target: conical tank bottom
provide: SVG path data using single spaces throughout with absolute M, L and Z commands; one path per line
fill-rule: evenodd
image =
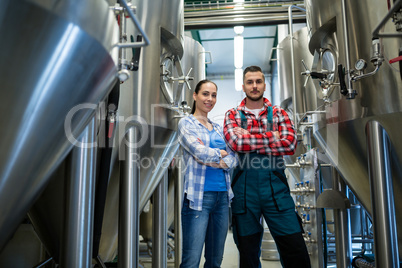
M 174 156 L 176 155 L 179 145 L 177 138 L 177 131 L 167 128 L 155 126 L 149 126 L 149 133 L 154 132 L 154 138 L 150 139 L 140 148 L 139 153 L 138 163 L 140 170 L 140 190 L 139 205 L 140 211 L 142 211 L 147 202 L 152 195 L 159 183 L 162 177 L 168 169 Z M 118 196 L 119 190 L 119 178 L 120 174 L 118 170 L 119 165 L 115 165 L 109 182 L 103 224 L 102 234 L 99 253 L 103 260 L 108 261 L 112 261 L 117 253 L 118 216 L 119 200 Z
M 107 94 L 115 80 L 116 67 L 107 50 L 96 40 L 76 25 L 63 19 L 36 5 L 22 1 L 10 1 L 5 12 L 0 13 L 0 59 L 0 79 L 1 83 L 0 104 L 2 135 L 0 142 L 1 153 L 0 160 L 0 249 L 3 247 L 36 199 L 46 186 L 50 175 L 62 161 L 72 147 L 75 138 L 77 138 L 95 112 L 98 104 Z

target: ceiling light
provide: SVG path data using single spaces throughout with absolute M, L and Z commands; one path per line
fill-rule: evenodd
M 244 26 L 235 26 L 234 28 L 234 32 L 239 35 L 243 33 L 244 31 Z
M 244 0 L 235 0 L 233 1 L 235 4 L 234 8 L 235 10 L 238 9 L 244 9 L 243 3 L 244 5 Z
M 236 68 L 235 71 L 235 89 L 236 91 L 240 91 L 242 90 L 243 78 L 243 70 L 240 68 Z
M 234 66 L 237 68 L 242 68 L 243 66 L 243 50 L 244 40 L 242 35 L 236 35 L 234 38 Z

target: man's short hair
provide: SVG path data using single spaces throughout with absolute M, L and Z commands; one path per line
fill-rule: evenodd
M 244 81 L 246 73 L 251 72 L 259 72 L 263 73 L 261 68 L 258 66 L 249 66 L 245 68 L 243 72 L 243 81 Z M 263 75 L 264 83 L 265 81 L 265 76 Z

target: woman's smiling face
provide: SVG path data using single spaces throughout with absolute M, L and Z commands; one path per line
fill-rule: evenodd
M 194 92 L 193 94 L 193 98 L 196 102 L 196 110 L 199 110 L 200 112 L 207 113 L 212 110 L 212 109 L 216 103 L 217 94 L 217 90 L 216 86 L 212 83 L 209 82 L 202 85 L 200 90 L 199 90 L 198 94 Z

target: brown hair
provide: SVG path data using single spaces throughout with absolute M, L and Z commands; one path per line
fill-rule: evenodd
M 243 81 L 244 81 L 246 73 L 251 72 L 259 72 L 263 73 L 261 68 L 258 66 L 250 66 L 246 68 L 245 68 L 243 72 Z M 265 81 L 265 76 L 263 75 L 264 83 Z
M 198 94 L 203 84 L 210 83 L 214 84 L 216 88 L 217 89 L 218 89 L 217 85 L 213 82 L 209 80 L 205 79 L 200 81 L 199 81 L 196 86 L 195 91 L 195 92 L 198 96 Z M 196 105 L 196 103 L 194 100 L 191 112 L 191 114 L 194 114 L 196 107 L 195 109 Z

